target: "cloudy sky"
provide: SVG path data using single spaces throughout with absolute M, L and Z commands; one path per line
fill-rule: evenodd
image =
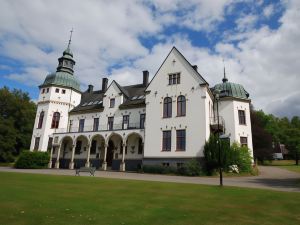
M 197 64 L 199 71 L 212 87 L 222 80 L 224 58 L 227 74 L 230 81 L 242 84 L 249 93 L 255 108 L 280 116 L 300 115 L 300 0 L 265 1 L 267 0 L 155 0 L 151 1 L 117 0 L 62 0 L 22 0 L 0 0 L 0 86 L 8 86 L 12 88 L 20 88 L 28 92 L 33 99 L 37 99 L 38 95 L 37 85 L 41 84 L 47 74 L 56 70 L 57 60 L 67 45 L 71 28 L 75 28 L 71 47 L 76 61 L 75 74 L 80 81 L 82 90 L 89 84 L 93 84 L 96 88 L 100 88 L 102 77 L 109 77 L 110 80 L 115 79 L 122 85 L 130 84 L 142 81 L 142 70 L 149 70 L 152 77 L 172 47 L 176 46 L 192 64 Z

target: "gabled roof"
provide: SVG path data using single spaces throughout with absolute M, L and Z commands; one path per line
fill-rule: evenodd
M 192 70 L 196 72 L 196 73 L 200 78 L 203 82 L 202 84 L 206 84 L 209 85 L 208 83 L 197 70 L 194 69 L 192 65 L 184 56 L 174 45 L 173 47 L 170 51 L 167 56 L 164 60 L 162 64 L 161 64 L 159 68 L 149 83 L 146 88 L 145 91 L 147 91 L 147 89 L 151 83 L 154 79 L 156 75 L 157 75 L 161 68 L 164 64 L 167 59 L 171 53 L 172 51 L 176 51 L 184 60 L 191 68 Z
M 82 93 L 81 100 L 80 104 L 71 110 L 70 113 L 84 112 L 93 111 L 103 111 L 103 99 L 104 91 L 103 93 L 100 89 L 99 91 L 95 91 L 91 92 L 91 93 L 87 91 Z

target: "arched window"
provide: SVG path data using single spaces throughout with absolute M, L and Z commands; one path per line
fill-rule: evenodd
M 165 97 L 167 98 L 164 98 L 163 115 L 163 117 L 166 118 L 172 117 L 172 99 L 169 97 Z
M 177 102 L 177 116 L 185 116 L 186 114 L 186 100 L 185 96 L 181 95 L 179 97 L 178 95 Z
M 59 127 L 60 113 L 59 112 L 55 112 L 53 115 L 52 121 L 51 128 L 58 128 Z
M 36 128 L 41 129 L 42 127 L 44 116 L 44 112 L 43 110 L 40 114 L 38 123 L 38 127 Z

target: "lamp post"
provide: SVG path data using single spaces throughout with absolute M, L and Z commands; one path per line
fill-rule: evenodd
M 220 127 L 219 114 L 218 103 L 219 105 L 220 90 L 216 89 L 214 92 L 215 96 L 215 98 L 217 105 L 217 124 L 218 140 L 218 152 L 219 154 L 218 159 L 219 169 L 220 183 L 221 188 L 223 185 L 223 180 L 222 169 L 221 156 L 220 133 Z

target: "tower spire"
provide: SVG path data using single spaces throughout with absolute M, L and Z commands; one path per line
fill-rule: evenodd
M 68 44 L 68 50 L 70 47 L 72 38 L 72 34 L 74 30 L 73 31 L 73 27 L 72 30 L 70 32 L 70 36 Z
M 224 74 L 223 80 L 222 78 L 223 83 L 227 82 L 228 80 L 226 76 L 225 66 L 224 59 L 223 60 Z

